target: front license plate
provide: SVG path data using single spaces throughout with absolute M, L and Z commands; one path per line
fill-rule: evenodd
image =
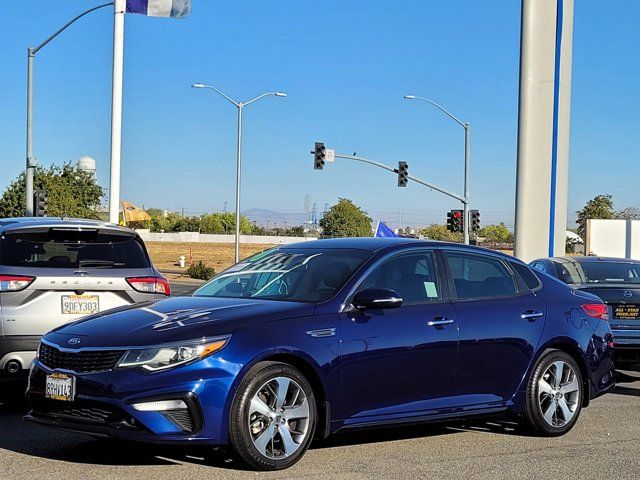
M 55 400 L 72 402 L 74 400 L 75 392 L 75 377 L 67 374 L 57 373 L 53 373 L 46 376 L 45 391 L 45 397 L 51 399 Z
M 613 315 L 614 319 L 627 320 L 636 320 L 640 318 L 640 305 L 618 305 L 613 307 Z
M 62 314 L 85 315 L 95 313 L 99 311 L 99 297 L 96 295 L 63 295 L 61 298 L 61 302 Z

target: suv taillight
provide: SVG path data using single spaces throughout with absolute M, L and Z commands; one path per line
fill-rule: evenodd
M 10 275 L 0 275 L 0 292 L 13 292 L 22 290 L 28 287 L 35 279 L 35 277 L 28 276 Z
M 137 291 L 145 293 L 155 293 L 162 294 L 169 296 L 171 292 L 169 283 L 167 279 L 163 277 L 130 277 L 126 278 L 127 282 Z
M 608 320 L 609 316 L 608 315 L 608 309 L 606 305 L 597 303 L 595 304 L 586 304 L 582 305 L 582 309 L 587 315 L 591 317 L 596 318 L 603 320 Z

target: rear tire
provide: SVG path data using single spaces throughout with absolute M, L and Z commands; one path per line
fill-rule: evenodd
M 551 350 L 539 359 L 532 372 L 529 381 L 526 396 L 526 406 L 525 419 L 527 424 L 534 433 L 543 436 L 559 436 L 568 432 L 575 424 L 581 411 L 584 397 L 584 386 L 580 369 L 575 360 L 565 352 L 558 350 Z
M 296 463 L 305 453 L 313 437 L 317 415 L 315 399 L 311 386 L 301 372 L 288 364 L 276 362 L 261 362 L 250 370 L 240 384 L 233 401 L 230 414 L 229 433 L 231 447 L 238 457 L 250 467 L 259 470 L 277 470 L 287 468 Z

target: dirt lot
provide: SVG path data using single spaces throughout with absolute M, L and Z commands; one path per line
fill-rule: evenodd
M 185 255 L 188 266 L 190 259 L 194 262 L 201 260 L 207 265 L 215 268 L 216 272 L 219 272 L 233 263 L 234 249 L 234 244 L 210 243 L 197 243 L 151 242 L 145 242 L 154 265 L 161 270 L 179 270 L 178 260 L 180 256 Z M 245 258 L 253 254 L 273 246 L 268 244 L 240 244 L 240 258 Z

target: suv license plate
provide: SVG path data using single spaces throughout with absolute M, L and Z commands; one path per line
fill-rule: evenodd
M 55 400 L 73 402 L 75 395 L 75 377 L 67 374 L 57 373 L 53 373 L 46 376 L 45 391 L 45 397 L 51 399 Z
M 63 295 L 61 298 L 61 306 L 62 314 L 85 315 L 95 313 L 99 311 L 99 297 L 96 295 Z

